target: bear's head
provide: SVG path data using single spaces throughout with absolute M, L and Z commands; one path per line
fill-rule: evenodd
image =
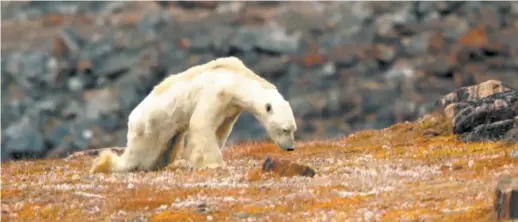
M 278 146 L 284 150 L 291 151 L 295 150 L 295 144 L 294 133 L 296 132 L 297 128 L 293 112 L 289 102 L 284 99 L 281 95 L 277 93 L 272 94 L 266 93 L 270 95 L 265 94 L 260 103 L 256 104 L 255 113 L 257 119 L 263 126 L 270 137 Z

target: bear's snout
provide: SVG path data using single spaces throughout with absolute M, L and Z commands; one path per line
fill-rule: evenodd
M 296 148 L 292 145 L 284 144 L 280 144 L 280 146 L 283 150 L 290 151 L 294 151 L 294 148 Z

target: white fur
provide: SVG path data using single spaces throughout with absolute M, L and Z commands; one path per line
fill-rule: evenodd
M 296 125 L 290 105 L 275 88 L 267 89 L 255 79 L 235 73 L 236 70 L 219 68 L 202 72 L 191 79 L 175 81 L 163 94 L 151 93 L 138 105 L 134 109 L 129 116 L 128 121 L 127 147 L 122 155 L 118 156 L 111 153 L 105 153 L 95 160 L 91 172 L 98 172 L 105 171 L 120 172 L 136 170 L 152 170 L 161 168 L 174 160 L 174 155 L 183 145 L 183 136 L 188 135 L 187 146 L 183 151 L 191 166 L 197 168 L 211 168 L 220 167 L 225 165 L 221 151 L 225 144 L 234 124 L 242 111 L 250 111 L 264 127 L 274 142 L 284 149 L 294 148 L 294 133 L 296 129 Z M 174 151 L 168 161 L 166 154 L 169 140 L 176 135 L 177 140 L 173 147 Z M 268 113 L 265 108 L 267 103 L 271 104 L 272 111 Z M 101 170 L 103 163 L 107 169 Z

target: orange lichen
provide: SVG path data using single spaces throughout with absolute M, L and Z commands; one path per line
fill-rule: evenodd
M 125 174 L 109 173 L 89 174 L 88 169 L 93 157 L 87 155 L 68 160 L 55 159 L 9 162 L 2 163 L 2 221 L 102 221 L 110 218 L 124 220 L 143 217 L 150 221 L 204 221 L 211 217 L 214 221 L 239 220 L 249 218 L 272 221 L 306 221 L 310 219 L 321 220 L 325 214 L 328 219 L 343 221 L 348 219 L 354 221 L 375 218 L 383 221 L 416 220 L 422 219 L 436 221 L 486 221 L 491 219 L 494 190 L 499 175 L 506 174 L 518 177 L 517 161 L 508 156 L 514 145 L 497 142 L 464 143 L 456 139 L 451 132 L 451 120 L 441 116 L 434 115 L 424 117 L 414 122 L 397 124 L 382 130 L 361 131 L 347 137 L 330 140 L 299 142 L 294 152 L 283 151 L 270 142 L 247 143 L 234 145 L 225 150 L 224 155 L 228 168 L 189 171 L 181 161 L 160 171 L 129 173 Z M 261 165 L 267 156 L 284 159 L 309 166 L 317 172 L 316 177 L 281 177 L 261 171 Z

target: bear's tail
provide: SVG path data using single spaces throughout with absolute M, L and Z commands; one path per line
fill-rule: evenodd
M 92 168 L 90 169 L 90 173 L 96 173 L 101 172 L 105 173 L 113 171 L 114 165 L 116 164 L 115 162 L 119 160 L 119 156 L 111 150 L 107 149 L 100 152 L 99 157 L 98 157 L 94 160 Z

